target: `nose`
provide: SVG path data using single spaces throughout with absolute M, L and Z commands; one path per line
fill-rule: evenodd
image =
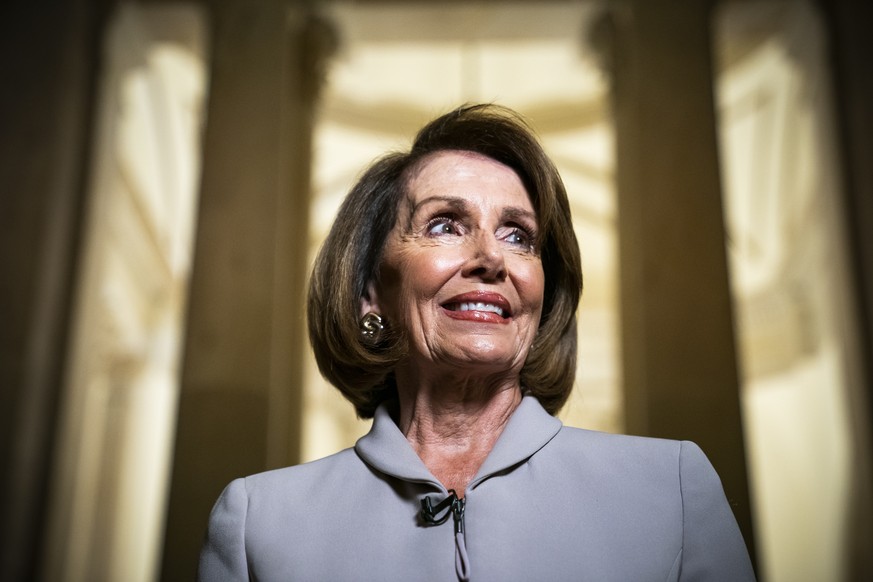
M 481 231 L 469 239 L 469 257 L 463 269 L 463 274 L 468 277 L 478 277 L 485 281 L 503 281 L 507 275 L 504 253 L 494 235 L 485 231 Z

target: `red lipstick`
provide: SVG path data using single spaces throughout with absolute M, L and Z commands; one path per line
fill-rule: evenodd
M 454 319 L 478 322 L 493 323 L 509 323 L 511 315 L 510 305 L 506 298 L 498 293 L 482 291 L 472 291 L 455 296 L 441 305 L 446 315 Z

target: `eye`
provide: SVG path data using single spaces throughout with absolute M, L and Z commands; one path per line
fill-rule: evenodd
M 519 227 L 512 227 L 504 237 L 504 240 L 511 245 L 523 247 L 529 249 L 533 249 L 534 243 L 534 239 L 533 235 L 523 228 Z
M 515 229 L 511 231 L 506 240 L 512 244 L 525 245 L 525 246 L 529 245 L 529 240 L 527 236 L 524 232 L 519 229 Z
M 459 234 L 459 230 L 454 218 L 447 216 L 439 216 L 430 220 L 427 225 L 427 234 L 431 236 L 452 235 Z

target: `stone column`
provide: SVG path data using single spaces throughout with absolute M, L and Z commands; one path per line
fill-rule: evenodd
M 323 63 L 332 40 L 329 27 L 303 8 L 272 0 L 226 0 L 212 4 L 212 62 L 199 214 L 192 276 L 175 454 L 167 521 L 162 580 L 192 579 L 211 507 L 222 489 L 233 478 L 296 462 L 300 429 L 303 307 L 313 111 Z
M 638 434 L 694 440 L 703 448 L 719 473 L 750 551 L 754 551 L 741 418 L 717 151 L 710 30 L 710 5 L 706 0 L 618 0 L 611 5 L 611 61 L 616 129 L 622 335 L 627 431 Z
M 848 238 L 852 249 L 851 259 L 855 277 L 855 298 L 860 314 L 858 325 L 861 347 L 860 367 L 863 377 L 856 383 L 861 389 L 850 394 L 852 418 L 852 434 L 855 453 L 852 461 L 853 481 L 850 486 L 849 543 L 847 550 L 847 574 L 850 580 L 873 580 L 873 556 L 869 550 L 873 543 L 873 428 L 873 166 L 870 162 L 873 158 L 873 77 L 869 72 L 873 51 L 873 39 L 870 29 L 873 24 L 873 3 L 848 0 L 819 0 L 818 4 L 826 18 L 829 29 L 832 63 L 834 67 L 836 106 L 838 116 L 847 211 Z
M 0 483 L 0 580 L 35 580 L 40 567 L 39 547 L 45 524 L 50 467 L 67 344 L 71 300 L 90 145 L 91 119 L 102 25 L 107 13 L 105 1 L 53 1 L 7 5 L 0 20 L 0 239 Z

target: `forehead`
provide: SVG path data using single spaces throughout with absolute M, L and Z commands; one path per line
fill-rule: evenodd
M 489 157 L 473 152 L 449 150 L 435 153 L 422 160 L 413 171 L 407 181 L 407 201 L 414 205 L 430 197 L 449 196 L 475 201 L 489 202 L 515 206 L 534 211 L 530 197 L 517 173 L 511 168 Z

